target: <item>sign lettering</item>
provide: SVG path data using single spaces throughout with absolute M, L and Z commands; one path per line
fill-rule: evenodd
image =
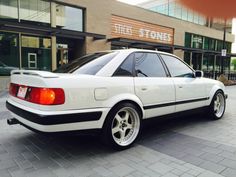
M 112 37 L 120 37 L 132 39 L 141 40 L 146 41 L 163 43 L 168 44 L 173 44 L 174 38 L 174 30 L 173 28 L 165 27 L 153 24 L 140 21 L 126 18 L 113 15 L 112 18 L 112 22 L 111 26 L 112 30 L 111 33 Z
M 114 24 L 115 28 L 115 33 L 127 35 L 132 35 L 132 26 L 130 26 L 119 24 Z

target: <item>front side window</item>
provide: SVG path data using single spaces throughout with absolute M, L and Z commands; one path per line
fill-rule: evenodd
M 66 73 L 83 74 L 94 75 L 108 63 L 116 56 L 118 52 L 97 52 L 99 53 L 95 53 L 88 55 L 82 57 L 74 60 L 64 65 L 63 65 L 52 72 L 59 73 Z
M 165 55 L 161 54 L 161 56 L 163 59 L 172 77 L 193 77 L 193 70 L 191 69 L 185 64 L 177 58 L 174 57 L 169 55 Z
M 141 77 L 166 77 L 166 73 L 162 64 L 160 60 L 157 55 L 158 54 L 152 53 L 144 53 L 138 52 L 140 53 L 135 53 L 135 68 L 136 76 Z

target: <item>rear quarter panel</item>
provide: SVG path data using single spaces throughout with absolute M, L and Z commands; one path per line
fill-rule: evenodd
M 109 108 L 118 102 L 121 98 L 128 97 L 127 95 L 134 95 L 134 91 L 133 78 L 131 77 L 124 77 L 120 78 L 112 77 L 87 76 L 86 76 L 71 75 L 73 76 L 64 76 L 59 78 L 51 79 L 46 83 L 47 87 L 54 87 L 63 88 L 65 92 L 65 96 L 66 100 L 64 105 L 53 106 L 53 110 L 57 111 L 58 110 L 76 110 L 80 109 L 103 108 Z M 41 106 L 40 108 L 43 110 L 52 110 L 52 106 Z

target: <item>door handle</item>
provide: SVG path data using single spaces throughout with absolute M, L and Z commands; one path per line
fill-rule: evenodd
M 183 86 L 181 85 L 177 86 L 180 88 L 183 88 Z

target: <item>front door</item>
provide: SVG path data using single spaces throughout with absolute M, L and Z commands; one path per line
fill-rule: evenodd
M 136 52 L 135 55 L 135 69 L 136 77 L 134 78 L 135 88 L 135 92 L 136 94 L 142 102 L 144 106 L 145 114 L 145 118 L 149 118 L 153 117 L 167 114 L 175 112 L 175 104 L 174 106 L 175 98 L 175 89 L 174 84 L 172 78 L 168 77 L 166 72 L 160 59 L 156 53 L 150 53 Z
M 205 85 L 202 78 L 195 78 L 194 73 L 194 71 L 187 66 L 184 62 L 177 58 L 169 55 L 161 54 L 162 59 L 163 59 L 166 64 L 173 79 L 175 85 L 176 99 L 176 112 L 192 109 L 205 106 L 206 104 L 207 97 L 206 96 L 206 90 Z

